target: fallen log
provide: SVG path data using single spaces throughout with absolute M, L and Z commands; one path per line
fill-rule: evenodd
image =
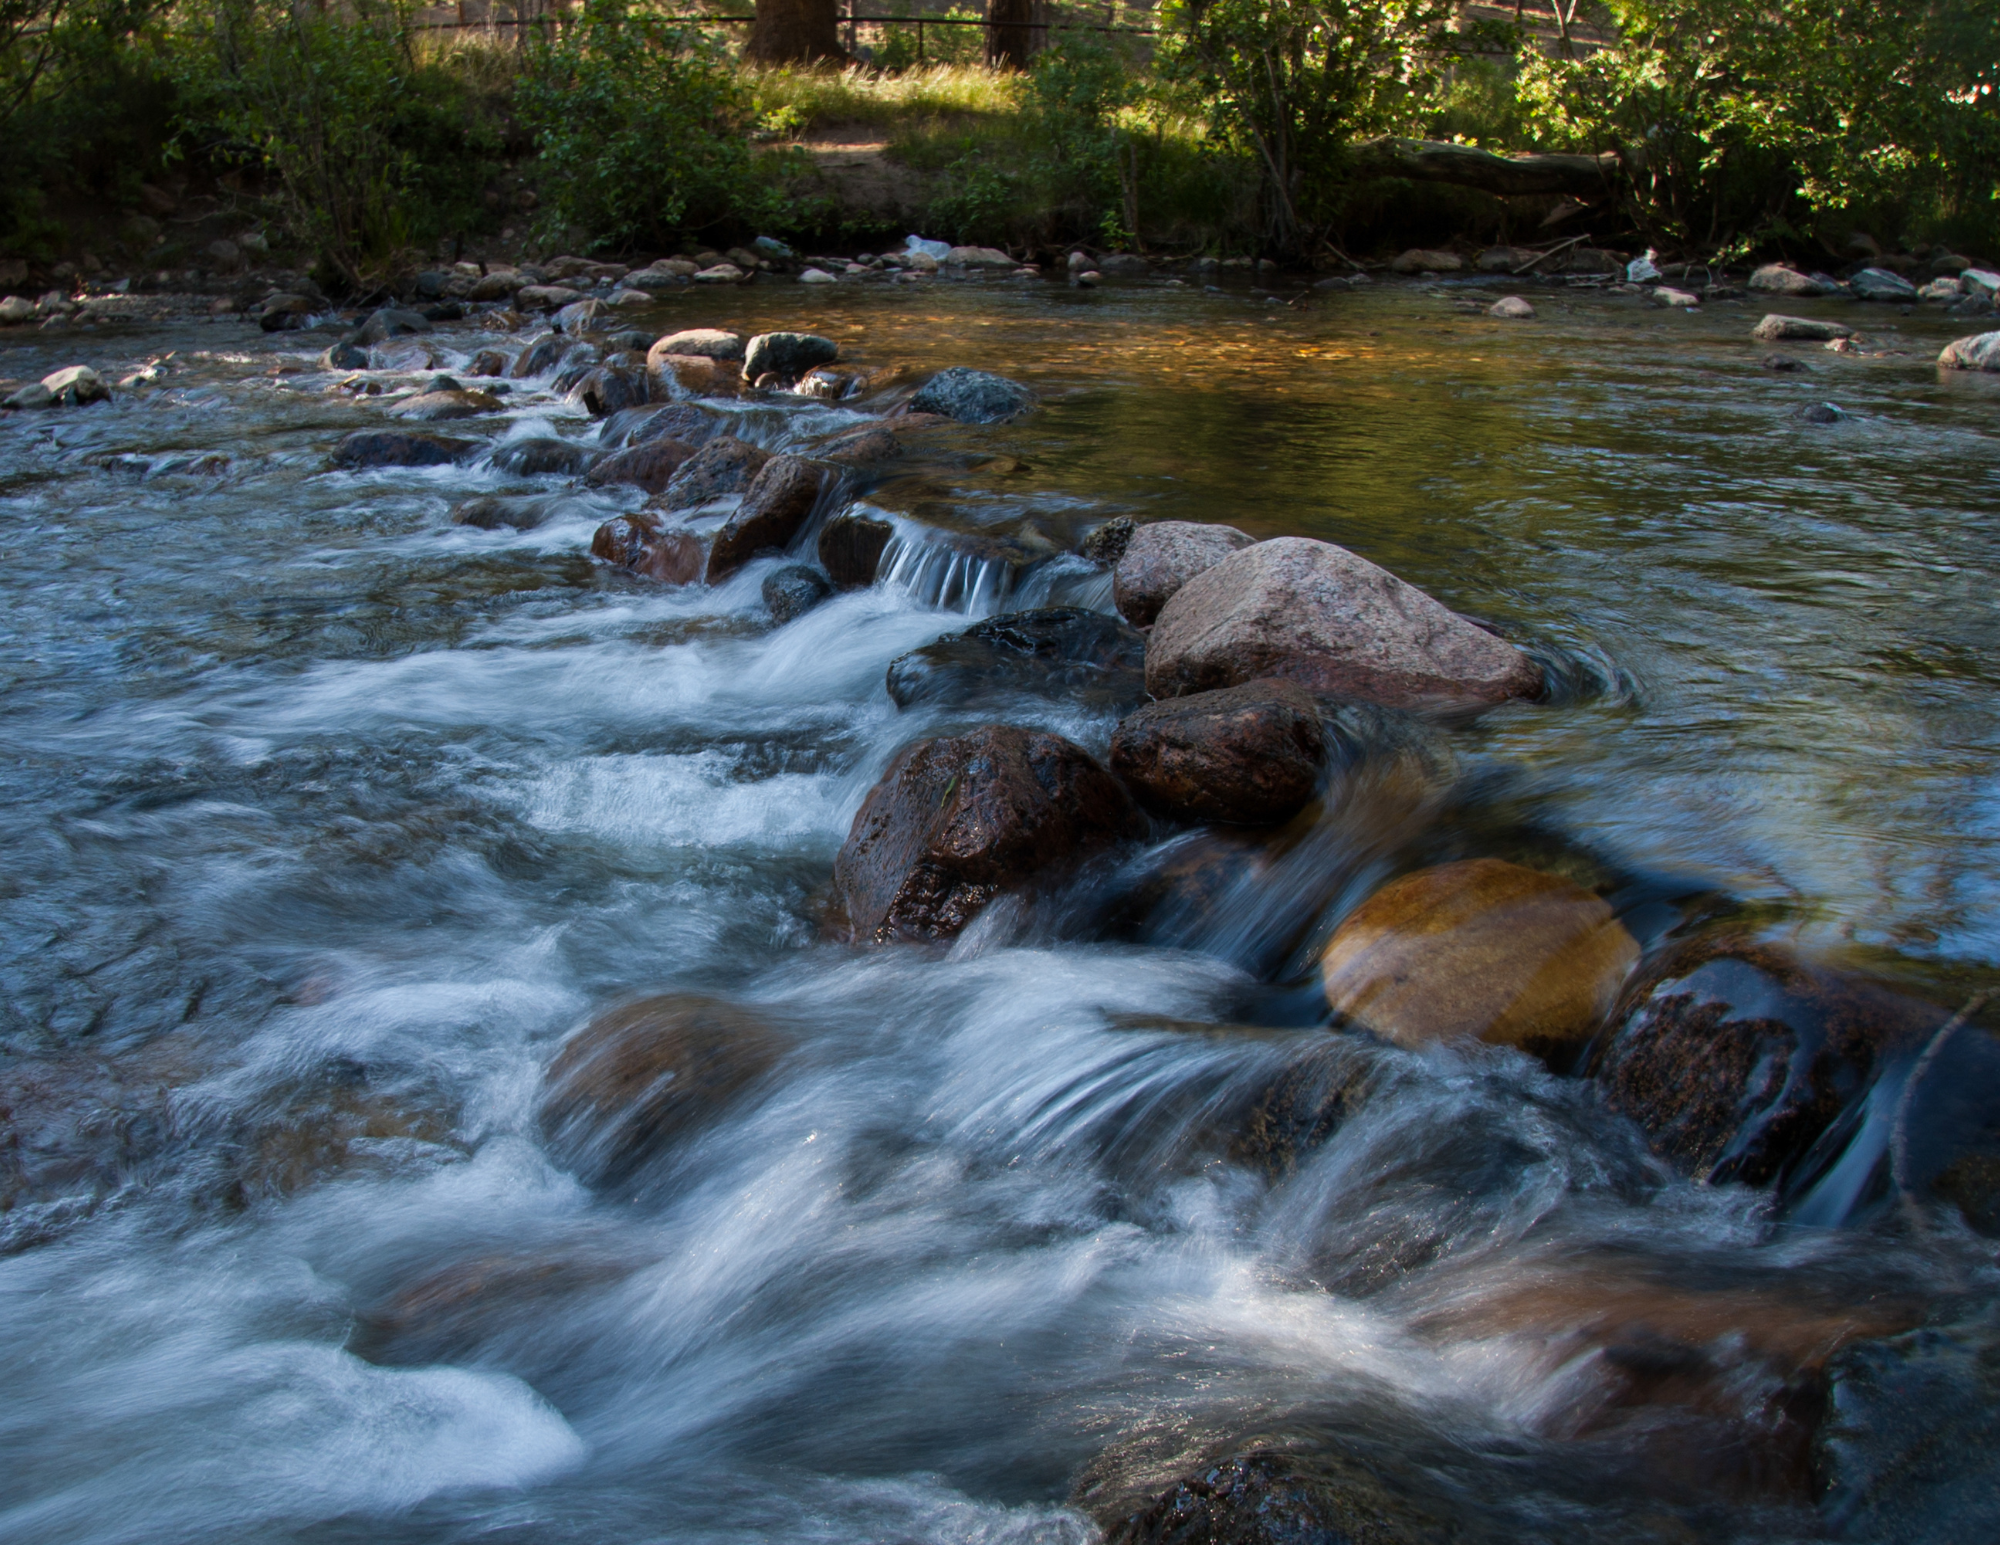
M 1459 184 L 1502 196 L 1564 194 L 1590 197 L 1604 193 L 1622 170 L 1616 152 L 1597 154 L 1530 153 L 1505 155 L 1457 144 L 1383 136 L 1350 146 L 1351 165 L 1361 177 L 1394 177 Z

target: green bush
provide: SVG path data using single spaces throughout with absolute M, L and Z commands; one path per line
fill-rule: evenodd
M 214 158 L 260 167 L 274 176 L 285 227 L 315 253 L 327 281 L 363 291 L 377 285 L 416 248 L 478 223 L 482 189 L 497 165 L 499 134 L 489 115 L 476 111 L 458 74 L 447 63 L 420 59 L 406 13 L 398 6 L 355 0 L 342 12 L 321 12 L 280 0 L 213 0 L 187 15 L 174 49 L 188 141 Z
M 524 122 L 533 133 L 552 231 L 584 230 L 599 247 L 669 242 L 680 232 L 725 223 L 777 230 L 790 228 L 796 216 L 777 179 L 778 157 L 752 144 L 756 120 L 751 84 L 737 72 L 719 40 L 631 8 L 624 0 L 588 0 L 579 17 L 556 37 L 539 43 L 515 99 Z

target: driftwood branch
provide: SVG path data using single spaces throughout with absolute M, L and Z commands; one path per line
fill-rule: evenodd
M 1459 184 L 1502 196 L 1560 194 L 1589 197 L 1605 193 L 1622 171 L 1619 157 L 1611 151 L 1598 155 L 1542 153 L 1502 155 L 1468 146 L 1384 136 L 1355 144 L 1350 152 L 1355 170 L 1364 177 L 1394 177 Z

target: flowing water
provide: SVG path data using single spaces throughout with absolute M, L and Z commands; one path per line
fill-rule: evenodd
M 592 527 L 643 496 L 593 490 L 527 533 L 451 525 L 457 499 L 525 484 L 485 465 L 328 473 L 328 446 L 382 409 L 332 392 L 307 340 L 227 325 L 89 337 L 104 370 L 176 350 L 166 382 L 107 406 L 0 421 L 4 873 L 0 1259 L 0 1538 L 22 1541 L 1089 1541 L 1093 1500 L 1154 1494 L 1189 1466 L 1269 1439 L 1352 1455 L 1493 1539 L 1792 1539 L 1824 1528 L 1768 1342 L 1993 1294 L 1993 1251 L 1975 1238 L 1787 1224 L 1761 1192 L 1678 1179 L 1592 1088 L 1504 1049 L 1404 1053 L 1325 1028 L 1309 958 L 1345 906 L 1411 863 L 1490 851 L 1590 872 L 1647 943 L 1694 909 L 1734 909 L 1955 1005 L 2000 959 L 1996 679 L 2000 382 L 1936 373 L 1943 320 L 1881 315 L 1882 357 L 1811 355 L 1807 375 L 1762 371 L 1744 308 L 1674 315 L 1603 295 L 1549 293 L 1534 324 L 1497 324 L 1414 286 L 1283 308 L 1245 294 L 966 286 L 683 294 L 642 318 L 650 326 L 811 326 L 873 366 L 980 365 L 1033 383 L 1046 406 L 1018 425 L 952 431 L 865 498 L 898 522 L 881 581 L 772 628 L 756 563 L 718 589 L 667 590 L 589 560 Z M 1105 749 L 1114 712 L 1086 701 L 896 711 L 882 687 L 889 660 L 982 614 L 1052 601 L 1109 606 L 1104 576 L 1061 551 L 1116 514 L 1210 521 L 1342 542 L 1536 650 L 1567 683 L 1550 701 L 1422 729 L 1392 767 L 1369 763 L 1208 906 L 1120 923 L 1134 880 L 1200 837 L 1118 855 L 1051 899 L 998 904 L 953 947 L 855 949 L 821 940 L 823 887 L 861 798 L 900 744 L 999 714 Z M 535 1119 L 542 1069 L 563 1037 L 607 1005 L 668 988 L 729 996 L 783 1030 L 781 1064 L 626 1186 L 592 1190 L 549 1157 Z M 1583 1327 L 1635 1298 L 1722 1305 L 1730 1396 L 1631 1401 Z M 1281 1165 L 1245 1157 L 1243 1112 L 1284 1079 L 1347 1090 L 1346 1114 Z M 744 435 L 775 446 L 861 419 L 857 408 L 739 407 Z M 475 433 L 596 435 L 539 381 Z M 400 1348 L 379 1327 L 413 1282 L 457 1308 Z M 11 341 L 4 373 L 32 379 L 86 345 Z M 936 540 L 946 530 L 999 538 L 997 559 Z M 492 335 L 440 333 L 448 368 Z

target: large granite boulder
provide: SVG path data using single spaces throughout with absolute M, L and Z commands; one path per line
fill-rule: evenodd
M 694 509 L 712 501 L 743 492 L 770 458 L 770 453 L 730 435 L 722 435 L 706 443 L 678 469 L 666 488 L 663 502 L 668 509 Z
M 1264 680 L 1151 704 L 1120 723 L 1110 745 L 1108 764 L 1149 810 L 1177 819 L 1253 825 L 1289 819 L 1312 798 L 1327 760 L 1327 744 L 1316 701 L 1303 687 L 1286 680 Z
M 936 374 L 915 392 L 908 405 L 911 412 L 933 414 L 960 422 L 984 424 L 1005 421 L 1029 412 L 1037 404 L 1036 394 L 1027 386 L 996 374 L 954 366 Z
M 1520 1047 L 1543 1056 L 1561 1056 L 1586 1042 L 1613 1007 L 1640 949 L 1603 900 L 1564 878 L 1494 859 L 1475 859 L 1422 870 L 1386 884 L 1345 918 L 1321 955 L 1322 978 L 1330 1007 L 1351 1021 L 1403 1046 L 1474 1040 Z
M 826 469 L 804 458 L 787 454 L 771 458 L 761 467 L 745 492 L 739 508 L 715 534 L 708 559 L 707 577 L 710 584 L 719 583 L 763 551 L 783 551 L 798 534 L 814 510 L 827 479 Z
M 1148 640 L 1146 686 L 1156 698 L 1208 690 L 1272 676 L 1291 678 L 1317 694 L 1404 708 L 1469 708 L 1536 694 L 1542 687 L 1541 670 L 1525 654 L 1382 568 L 1339 546 L 1293 536 L 1253 544 L 1192 578 L 1167 601 Z
M 899 709 L 919 704 L 961 704 L 989 695 L 1022 692 L 1045 696 L 1081 695 L 1116 705 L 1142 700 L 1145 641 L 1135 630 L 1115 618 L 1091 610 L 1065 607 L 1036 609 L 989 618 L 896 658 L 887 669 L 887 690 Z
M 1957 339 L 1946 345 L 1939 355 L 1938 365 L 1948 368 L 2000 372 L 2000 330 Z
M 592 466 L 584 481 L 593 486 L 629 484 L 655 494 L 664 492 L 679 471 L 696 453 L 690 445 L 671 437 L 646 440 L 604 457 Z
M 1782 264 L 1767 264 L 1756 269 L 1747 280 L 1747 288 L 1752 291 L 1796 297 L 1813 297 L 1836 293 L 1838 287 Z
M 603 1014 L 565 1042 L 547 1070 L 538 1120 L 552 1157 L 590 1184 L 620 1183 L 676 1141 L 713 1120 L 780 1060 L 791 1040 L 748 1009 L 722 999 L 677 993 L 647 998 Z
M 1120 784 L 1085 751 L 1059 736 L 1012 726 L 988 726 L 967 734 L 919 741 L 901 751 L 863 803 L 834 865 L 834 894 L 847 936 L 857 941 L 937 940 L 957 935 L 993 898 L 1046 870 L 1143 833 L 1145 822 Z
M 1844 324 L 1768 313 L 1752 330 L 1752 337 L 1764 341 L 1788 340 L 1826 342 L 1851 336 L 1855 329 Z
M 742 373 L 744 378 L 753 382 L 768 374 L 788 378 L 795 378 L 818 366 L 838 359 L 839 347 L 834 341 L 818 335 L 795 332 L 774 332 L 753 336 L 744 347 Z
M 648 352 L 648 363 L 671 356 L 708 358 L 714 360 L 741 362 L 745 356 L 745 343 L 739 334 L 716 329 L 690 329 L 662 336 L 651 345 Z
M 1899 275 L 1884 268 L 1867 267 L 1851 275 L 1848 284 L 1855 297 L 1865 301 L 1914 303 L 1918 298 L 1918 292 L 1915 286 Z
M 1114 565 L 1114 600 L 1119 612 L 1135 625 L 1144 627 L 1152 625 L 1162 607 L 1188 580 L 1252 543 L 1252 538 L 1230 526 L 1197 522 L 1161 521 L 1134 529 Z

